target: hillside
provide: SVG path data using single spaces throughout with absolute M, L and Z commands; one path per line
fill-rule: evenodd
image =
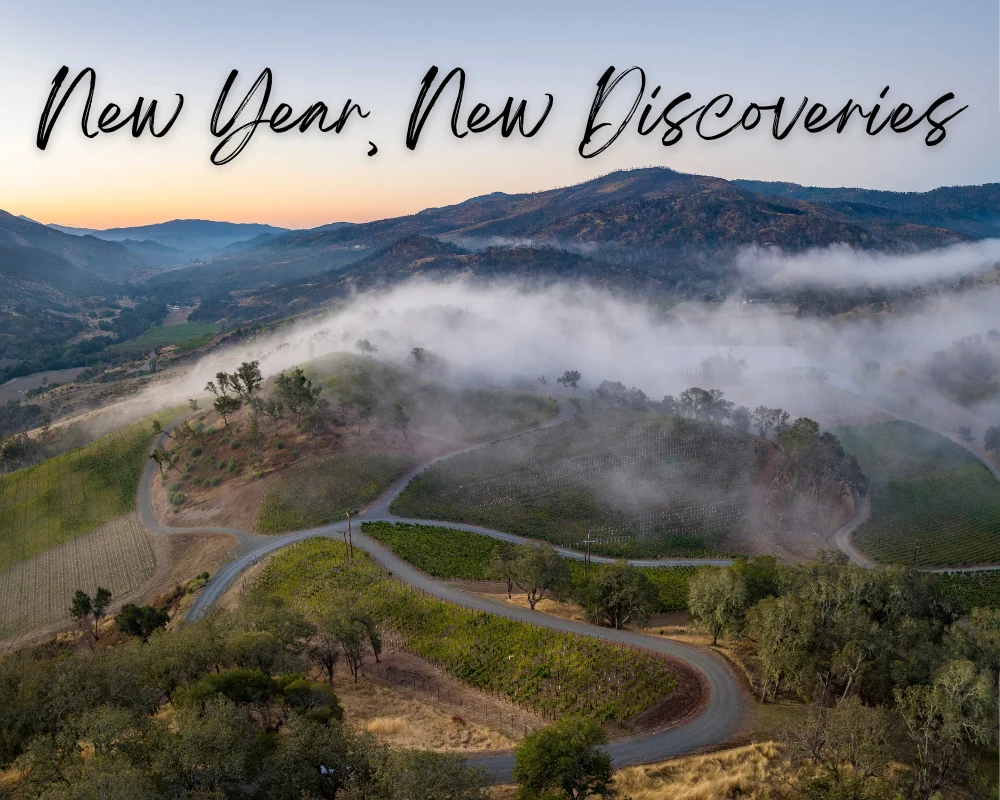
M 970 237 L 989 237 L 1000 236 L 1000 184 L 942 187 L 926 192 L 898 192 L 853 188 L 808 187 L 793 183 L 735 180 L 734 184 L 746 190 L 773 196 L 825 204 L 839 211 L 861 219 L 891 218 L 915 224 L 949 229 Z
M 579 185 L 530 194 L 492 193 L 450 206 L 427 209 L 416 214 L 364 224 L 331 226 L 277 236 L 237 253 L 158 276 L 147 284 L 152 292 L 200 301 L 199 320 L 214 321 L 267 317 L 289 302 L 303 308 L 345 294 L 348 288 L 399 281 L 415 274 L 448 276 L 458 274 L 487 278 L 500 276 L 539 281 L 573 277 L 626 292 L 712 296 L 729 289 L 735 276 L 726 266 L 731 255 L 745 245 L 775 246 L 792 251 L 843 243 L 859 248 L 889 250 L 936 247 L 967 238 L 954 230 L 915 224 L 886 215 L 863 214 L 797 199 L 778 200 L 719 179 L 655 168 L 613 173 Z
M 42 300 L 61 301 L 65 299 L 110 294 L 115 290 L 112 285 L 93 276 L 56 254 L 30 246 L 20 246 L 0 241 L 0 291 L 5 302 L 21 302 L 27 300 Z
M 126 279 L 130 273 L 144 266 L 142 260 L 119 243 L 104 241 L 89 235 L 81 236 L 72 236 L 44 225 L 0 211 L 0 243 L 12 246 L 32 248 L 54 255 L 87 272 L 105 279 L 118 280 Z

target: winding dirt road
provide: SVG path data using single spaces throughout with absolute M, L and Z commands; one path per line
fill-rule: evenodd
M 615 742 L 607 746 L 616 767 L 659 761 L 723 743 L 737 733 L 747 713 L 747 703 L 737 678 L 723 659 L 714 652 L 662 638 L 602 628 L 496 602 L 486 598 L 464 592 L 427 576 L 364 534 L 356 526 L 352 541 L 399 579 L 434 596 L 467 608 L 487 612 L 557 631 L 573 633 L 618 644 L 639 647 L 684 661 L 701 675 L 708 690 L 708 699 L 699 715 L 679 726 Z M 151 488 L 156 468 L 150 459 L 140 480 L 137 503 L 140 519 L 150 531 L 161 534 L 202 532 L 230 534 L 238 540 L 237 557 L 218 570 L 207 583 L 185 616 L 186 621 L 196 620 L 210 608 L 245 570 L 270 553 L 311 537 L 342 537 L 347 529 L 346 521 L 277 536 L 262 536 L 231 528 L 177 528 L 161 525 L 154 516 Z M 355 522 L 384 521 L 430 524 L 480 533 L 505 541 L 524 542 L 524 538 L 491 529 L 445 521 L 397 518 L 388 511 L 391 504 L 414 476 L 441 460 L 494 443 L 490 442 L 463 449 L 430 461 L 407 474 L 358 517 Z M 514 761 L 512 752 L 469 758 L 470 763 L 484 766 L 499 780 L 510 780 Z M 641 566 L 729 565 L 730 559 L 645 559 L 629 562 Z M 523 436 L 566 422 L 575 415 L 575 406 L 562 400 L 558 416 L 516 436 Z M 565 548 L 557 548 L 567 558 L 584 559 L 583 553 Z M 593 562 L 611 562 L 611 558 L 592 556 Z

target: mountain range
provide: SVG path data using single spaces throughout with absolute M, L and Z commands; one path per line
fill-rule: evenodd
M 240 243 L 256 243 L 267 237 L 286 232 L 287 229 L 263 224 L 221 222 L 193 219 L 183 220 L 179 219 L 151 225 L 106 229 L 102 230 L 78 228 L 51 224 L 51 228 L 75 236 L 91 236 L 106 241 L 119 242 L 127 249 L 137 254 L 151 267 L 172 266 L 210 258 Z
M 733 255 L 749 245 L 796 251 L 842 243 L 855 248 L 906 253 L 1000 234 L 1000 185 L 947 187 L 924 193 L 806 187 L 795 184 L 729 180 L 650 168 L 616 172 L 573 186 L 526 194 L 492 193 L 447 206 L 363 224 L 337 222 L 309 230 L 289 230 L 267 225 L 188 220 L 99 231 L 44 225 L 0 211 L 0 287 L 5 298 L 50 309 L 86 296 L 110 298 L 124 293 L 151 305 L 181 302 L 198 306 L 190 320 L 232 325 L 279 318 L 373 286 L 386 285 L 414 276 L 500 278 L 536 283 L 575 278 L 626 293 L 706 299 L 722 296 L 736 285 Z
M 308 307 L 361 287 L 393 282 L 416 274 L 458 274 L 540 280 L 575 274 L 596 283 L 649 294 L 670 292 L 688 296 L 711 296 L 728 288 L 726 263 L 746 245 L 773 246 L 790 252 L 841 243 L 858 248 L 900 252 L 941 246 L 978 237 L 981 198 L 977 196 L 964 217 L 959 204 L 938 226 L 868 204 L 829 204 L 764 192 L 719 178 L 682 174 L 662 167 L 614 173 L 574 186 L 529 194 L 492 193 L 449 206 L 380 221 L 285 233 L 207 263 L 165 273 L 150 280 L 148 289 L 202 302 L 196 319 L 220 321 L 272 316 L 290 304 Z

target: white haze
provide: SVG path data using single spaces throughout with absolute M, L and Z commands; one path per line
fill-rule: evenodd
M 808 402 L 794 408 L 788 381 L 802 384 L 811 367 L 825 371 L 830 385 L 861 394 L 857 379 L 864 362 L 879 362 L 883 385 L 864 387 L 868 396 L 893 409 L 906 408 L 919 387 L 886 380 L 904 369 L 910 377 L 919 376 L 932 355 L 961 337 L 1000 328 L 1000 289 L 995 287 L 959 294 L 929 296 L 919 311 L 835 320 L 801 318 L 737 301 L 718 305 L 718 311 L 689 314 L 682 308 L 667 314 L 650 305 L 578 284 L 527 290 L 501 283 L 485 286 L 457 279 L 446 283 L 415 280 L 384 291 L 361 294 L 328 314 L 210 354 L 173 376 L 155 382 L 139 397 L 114 408 L 115 424 L 204 395 L 204 386 L 220 370 L 232 371 L 241 360 L 258 359 L 265 377 L 332 352 L 355 352 L 355 342 L 364 337 L 379 347 L 378 359 L 405 366 L 412 347 L 426 347 L 447 362 L 450 379 L 461 385 L 539 388 L 538 375 L 548 376 L 550 392 L 559 392 L 554 379 L 568 368 L 582 372 L 581 394 L 607 378 L 640 388 L 654 401 L 693 385 L 709 385 L 699 369 L 709 355 L 746 363 L 741 382 L 721 387 L 737 402 L 779 404 L 794 413 L 809 413 Z M 997 242 L 905 257 L 875 257 L 837 248 L 820 252 L 814 273 L 860 271 L 860 265 L 889 264 L 893 276 L 959 273 Z M 1000 419 L 992 407 L 968 420 L 977 430 Z
M 835 245 L 827 248 L 810 250 L 804 253 L 788 254 L 778 249 L 757 247 L 745 249 L 737 256 L 736 265 L 746 280 L 753 285 L 768 287 L 821 287 L 837 289 L 864 287 L 905 287 L 942 281 L 950 281 L 969 274 L 976 274 L 1000 265 L 1000 239 L 990 239 L 971 243 L 961 243 L 913 254 L 888 254 L 879 252 L 855 250 L 846 245 Z

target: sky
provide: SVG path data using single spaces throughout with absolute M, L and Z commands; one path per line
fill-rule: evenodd
M 100 228 L 146 224 L 177 218 L 204 218 L 305 228 L 341 220 L 359 222 L 411 213 L 495 191 L 528 192 L 577 183 L 613 170 L 651 165 L 715 176 L 909 191 L 1000 181 L 1000 15 L 997 0 L 878 0 L 827 2 L 756 2 L 745 0 L 574 2 L 383 2 L 376 4 L 287 0 L 283 3 L 191 1 L 151 4 L 115 1 L 24 3 L 0 0 L 0 209 L 48 223 Z M 905 101 L 920 109 L 947 91 L 969 108 L 950 123 L 944 143 L 927 148 L 921 130 L 869 137 L 855 124 L 843 134 L 806 135 L 800 128 L 782 142 L 772 140 L 766 125 L 712 142 L 689 135 L 670 148 L 630 127 L 600 156 L 583 160 L 577 151 L 599 76 L 610 67 L 641 66 L 665 99 L 689 91 L 700 104 L 725 91 L 736 97 L 735 109 L 785 96 L 794 109 L 804 96 L 838 107 L 851 97 L 869 107 L 888 84 L 888 103 Z M 209 156 L 220 141 L 208 130 L 213 109 L 231 68 L 240 71 L 229 114 L 264 66 L 275 73 L 269 111 L 285 101 L 298 113 L 319 100 L 338 111 L 350 97 L 370 114 L 351 119 L 340 134 L 257 131 L 242 154 L 225 166 L 213 166 Z M 75 74 L 88 65 L 99 74 L 91 125 L 109 101 L 130 110 L 138 96 L 159 99 L 161 120 L 179 91 L 186 103 L 174 127 L 164 138 L 132 138 L 127 130 L 85 138 L 79 129 L 84 97 L 69 100 L 44 152 L 35 147 L 35 135 L 53 77 L 64 64 Z M 456 94 L 449 90 L 431 114 L 415 151 L 405 148 L 407 123 L 425 72 L 434 64 L 444 72 L 461 65 L 468 73 L 463 117 L 480 101 L 499 111 L 509 96 L 527 101 L 529 121 L 537 119 L 548 91 L 555 97 L 550 117 L 534 138 L 502 138 L 498 129 L 457 140 L 447 126 Z M 369 159 L 369 141 L 379 150 Z

